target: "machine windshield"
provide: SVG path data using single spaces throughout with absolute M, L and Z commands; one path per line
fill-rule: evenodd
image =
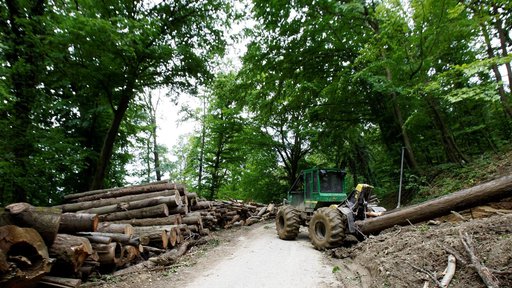
M 343 174 L 339 172 L 333 172 L 335 171 L 330 172 L 324 171 L 321 170 L 319 174 L 320 180 L 320 191 L 325 193 L 326 192 L 335 192 L 340 193 L 343 191 L 342 188 Z

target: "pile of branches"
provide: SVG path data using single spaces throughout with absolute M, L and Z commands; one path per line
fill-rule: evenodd
M 276 208 L 273 204 L 267 205 L 237 201 L 208 201 L 198 198 L 196 193 L 189 193 L 185 186 L 167 181 L 161 181 L 142 185 L 90 191 L 65 196 L 65 204 L 52 207 L 34 207 L 26 203 L 13 203 L 0 212 L 0 286 L 5 287 L 16 287 L 20 284 L 43 283 L 48 287 L 78 287 L 83 279 L 108 273 L 122 275 L 145 268 L 149 269 L 159 266 L 171 265 L 192 246 L 207 242 L 203 237 L 209 235 L 210 231 L 252 224 L 275 216 Z

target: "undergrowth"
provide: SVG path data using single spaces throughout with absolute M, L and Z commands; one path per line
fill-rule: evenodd
M 464 165 L 452 164 L 445 164 L 437 166 L 436 168 L 426 173 L 426 176 L 416 179 L 416 181 L 409 181 L 406 188 L 416 192 L 412 194 L 409 205 L 421 202 L 480 184 L 512 173 L 512 148 L 510 148 L 501 153 L 485 153 L 472 159 L 472 161 Z

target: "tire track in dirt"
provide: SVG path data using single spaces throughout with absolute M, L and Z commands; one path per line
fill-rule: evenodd
M 283 241 L 276 236 L 275 224 L 265 224 L 235 238 L 227 245 L 222 244 L 213 251 L 213 255 L 207 256 L 196 265 L 187 269 L 188 281 L 182 287 L 192 288 L 203 287 L 239 287 L 250 288 L 255 287 L 259 288 L 266 287 L 291 287 L 295 288 L 306 287 L 320 287 L 324 288 L 339 287 L 335 276 L 332 271 L 333 267 L 321 252 L 315 250 L 309 242 L 306 230 L 302 229 L 297 240 L 293 241 Z M 175 287 L 171 283 L 162 287 Z

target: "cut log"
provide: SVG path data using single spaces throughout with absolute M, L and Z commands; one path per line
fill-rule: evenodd
M 69 202 L 72 201 L 76 202 L 96 200 L 108 198 L 122 197 L 123 196 L 138 194 L 146 194 L 152 192 L 166 190 L 176 190 L 176 185 L 165 180 L 166 181 L 162 181 L 133 186 L 121 187 L 105 189 L 88 191 L 80 193 L 72 194 L 64 196 L 64 199 Z
M 60 223 L 62 213 L 60 209 L 45 207 L 35 207 L 27 203 L 14 203 L 6 206 L 6 210 L 9 214 L 9 216 L 0 217 L 2 220 L 11 223 L 0 223 L 0 225 L 8 225 L 10 224 L 22 227 L 32 228 L 38 231 L 41 236 L 44 240 L 47 246 L 51 246 L 57 235 Z
M 181 224 L 182 220 L 182 218 L 181 214 L 175 214 L 171 215 L 167 216 L 169 217 L 153 218 L 136 219 L 124 220 L 111 221 L 108 223 L 122 223 L 129 224 L 133 226 L 144 226 L 165 225 L 174 225 Z
M 115 264 L 119 267 L 120 267 L 133 262 L 140 257 L 140 252 L 138 248 L 130 245 L 124 245 L 122 248 L 121 256 L 120 260 Z
M 144 194 L 139 194 L 131 195 L 115 198 L 110 198 L 98 200 L 66 204 L 54 206 L 55 208 L 59 208 L 66 212 L 73 212 L 80 211 L 92 208 L 101 207 L 111 205 L 116 205 L 120 203 L 136 201 L 146 199 L 162 196 L 172 196 L 176 195 L 176 190 L 166 190 Z
M 53 288 L 78 288 L 81 284 L 81 280 L 79 279 L 64 278 L 60 277 L 50 276 L 45 276 L 38 282 L 38 287 Z
M 174 207 L 171 209 L 169 209 L 169 214 L 180 214 L 184 215 L 188 213 L 189 211 L 187 206 L 183 205 L 182 206 Z
M 122 246 L 117 242 L 113 242 L 109 244 L 93 244 L 93 248 L 98 254 L 99 258 L 98 262 L 103 266 L 109 266 L 110 269 L 112 266 L 116 266 L 120 261 L 122 254 Z
M 186 253 L 187 249 L 195 245 L 201 245 L 207 242 L 205 239 L 198 239 L 200 240 L 191 241 L 183 243 L 177 248 L 156 257 L 151 258 L 146 261 L 140 263 L 121 270 L 119 270 L 113 273 L 114 276 L 119 276 L 138 272 L 145 269 L 151 269 L 157 266 L 165 266 L 173 264 L 183 255 Z
M 80 213 L 108 214 L 109 213 L 124 211 L 138 209 L 146 207 L 155 206 L 161 204 L 166 204 L 170 207 L 176 207 L 182 205 L 181 197 L 177 191 L 173 190 L 177 194 L 172 196 L 162 196 L 145 199 L 129 202 L 123 202 L 101 207 L 92 208 L 78 211 Z
M 200 214 L 187 214 L 186 216 L 182 218 L 182 222 L 183 224 L 192 225 L 196 225 L 200 227 L 201 229 L 203 228 L 202 219 Z
M 159 205 L 121 212 L 117 212 L 103 215 L 99 215 L 100 221 L 108 221 L 123 220 L 137 218 L 144 218 L 164 216 L 168 216 L 169 214 L 168 206 L 165 204 L 159 204 Z
M 87 238 L 64 234 L 58 234 L 56 239 L 52 246 L 49 249 L 49 253 L 52 258 L 57 258 L 52 268 L 52 274 L 58 276 L 65 276 L 76 275 L 86 259 L 94 253 L 91 244 Z
M 133 237 L 128 235 L 116 233 L 112 233 L 90 232 L 78 232 L 77 235 L 82 236 L 88 238 L 94 236 L 100 236 L 109 237 L 114 241 L 118 242 L 124 245 L 128 245 L 137 246 L 141 245 L 141 241 L 137 237 Z
M 48 251 L 43 239 L 37 231 L 31 228 L 22 228 L 12 225 L 0 226 L 0 287 L 11 288 L 29 286 L 30 283 L 34 283 L 46 273 L 50 271 L 51 267 Z
M 195 206 L 196 205 L 198 201 L 197 200 L 197 194 L 195 193 L 186 193 L 187 199 L 188 199 L 189 207 Z
M 267 211 L 267 207 L 266 206 L 261 208 L 260 209 L 257 215 L 255 216 L 262 217 L 265 212 Z
M 447 214 L 454 210 L 461 210 L 475 205 L 497 200 L 504 197 L 509 196 L 512 192 L 512 174 L 474 187 L 458 191 L 451 194 L 422 203 L 397 210 L 391 211 L 379 217 L 371 218 L 366 220 L 356 221 L 357 228 L 364 234 L 369 234 L 376 233 L 396 225 L 407 225 L 410 223 L 416 223 L 427 220 Z
M 130 236 L 133 235 L 133 226 L 129 224 L 120 224 L 108 222 L 100 222 L 98 225 L 97 232 L 112 233 L 118 233 L 128 235 Z
M 92 232 L 96 231 L 99 222 L 97 214 L 73 213 L 63 213 L 60 221 L 59 232 L 60 233 L 88 232 Z
M 197 201 L 195 205 L 191 206 L 191 210 L 193 211 L 200 210 L 204 210 L 211 209 L 212 207 L 212 205 L 210 201 Z

